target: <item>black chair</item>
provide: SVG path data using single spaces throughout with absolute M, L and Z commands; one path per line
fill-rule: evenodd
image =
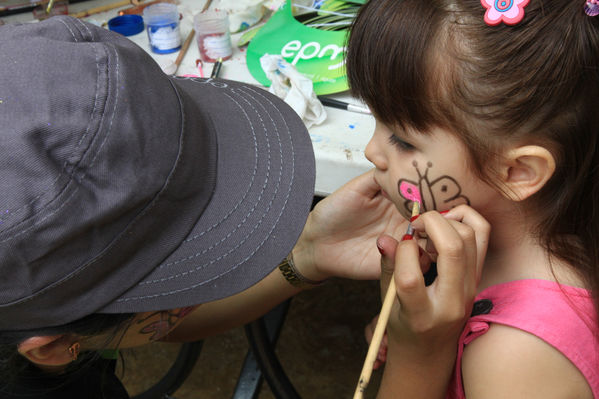
M 232 399 L 252 399 L 257 398 L 263 378 L 267 381 L 275 397 L 279 399 L 296 399 L 300 398 L 283 369 L 274 351 L 275 346 L 291 301 L 289 299 L 276 307 L 263 317 L 245 326 L 245 331 L 250 347 L 246 356 L 233 394 Z M 201 351 L 202 341 L 183 344 L 172 366 L 160 380 L 143 393 L 136 395 L 131 399 L 177 399 L 171 396 L 185 381 L 193 370 Z
M 192 371 L 201 351 L 203 341 L 188 343 L 183 344 L 180 349 L 178 355 L 173 364 L 166 374 L 156 383 L 147 390 L 142 393 L 135 396 L 131 399 L 171 399 L 171 395 L 182 385 Z

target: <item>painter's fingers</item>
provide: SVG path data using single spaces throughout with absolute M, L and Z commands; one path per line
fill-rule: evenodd
M 444 214 L 445 218 L 454 220 L 471 227 L 474 231 L 477 250 L 476 269 L 476 284 L 480 281 L 483 266 L 486 255 L 491 230 L 491 226 L 487 220 L 470 206 L 464 205 L 460 205 L 450 210 Z
M 415 320 L 419 319 L 418 315 L 427 313 L 430 308 L 430 303 L 425 284 L 420 261 L 420 250 L 416 241 L 412 240 L 400 242 L 396 249 L 394 279 L 402 313 L 408 314 L 410 319 Z
M 344 185 L 344 187 L 349 187 L 353 190 L 362 195 L 366 197 L 372 197 L 380 192 L 381 188 L 374 179 L 374 168 L 354 178 Z
M 416 229 L 426 231 L 429 240 L 432 241 L 438 254 L 437 259 L 437 276 L 433 286 L 434 295 L 431 299 L 435 304 L 443 309 L 443 313 L 450 319 L 464 312 L 464 304 L 468 304 L 476 289 L 476 266 L 477 250 L 474 230 L 469 226 L 457 221 L 445 218 L 437 212 L 427 212 L 419 217 L 413 224 Z
M 381 293 L 384 299 L 384 294 L 387 290 L 391 278 L 394 272 L 395 264 L 396 249 L 399 242 L 389 235 L 381 235 L 377 240 L 377 247 L 381 255 L 381 274 L 380 279 Z

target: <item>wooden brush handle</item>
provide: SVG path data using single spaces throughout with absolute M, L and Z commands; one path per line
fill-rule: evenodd
M 72 16 L 78 18 L 85 17 L 94 14 L 110 10 L 131 4 L 131 0 L 123 0 L 117 2 L 93 8 L 76 13 L 70 14 Z
M 175 61 L 175 65 L 178 67 L 180 64 L 186 53 L 195 34 L 195 30 L 193 28 L 190 33 L 188 35 L 186 39 L 179 52 L 178 56 Z
M 373 368 L 386 328 L 390 315 L 391 310 L 396 294 L 396 286 L 393 278 L 391 278 L 389 285 L 387 289 L 371 342 L 363 366 L 359 381 L 353 399 L 361 399 L 369 383 Z

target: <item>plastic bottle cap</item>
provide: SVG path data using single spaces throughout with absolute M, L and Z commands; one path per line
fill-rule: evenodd
M 113 18 L 108 21 L 108 25 L 109 29 L 125 36 L 129 36 L 134 35 L 143 31 L 144 29 L 144 22 L 142 17 L 138 15 L 132 14 L 127 14 L 129 15 L 124 15 Z

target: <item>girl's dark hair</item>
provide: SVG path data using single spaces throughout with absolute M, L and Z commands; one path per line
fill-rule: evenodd
M 65 334 L 73 335 L 75 337 L 88 337 L 104 333 L 108 334 L 106 343 L 119 339 L 124 327 L 128 325 L 133 318 L 135 314 L 93 314 L 71 323 L 59 326 L 33 330 L 21 331 L 0 331 L 0 394 L 3 387 L 12 386 L 22 381 L 20 377 L 30 369 L 31 364 L 25 357 L 18 353 L 17 348 L 19 344 L 30 337 Z M 82 356 L 80 361 L 74 363 L 71 369 L 67 368 L 67 373 L 73 372 L 78 367 L 84 367 L 97 353 L 86 356 Z
M 487 26 L 483 19 L 485 9 L 478 0 L 371 0 L 361 10 L 351 30 L 347 54 L 348 80 L 353 93 L 364 100 L 382 123 L 412 128 L 425 135 L 434 125 L 449 130 L 466 145 L 471 156 L 471 168 L 482 178 L 499 188 L 493 166 L 506 144 L 516 145 L 539 144 L 550 150 L 557 163 L 555 174 L 540 191 L 526 200 L 523 210 L 539 221 L 534 232 L 548 253 L 570 264 L 586 281 L 593 295 L 599 313 L 599 114 L 596 109 L 599 102 L 599 17 L 589 17 L 583 12 L 583 1 L 561 0 L 531 0 L 525 9 L 524 20 L 513 26 Z

